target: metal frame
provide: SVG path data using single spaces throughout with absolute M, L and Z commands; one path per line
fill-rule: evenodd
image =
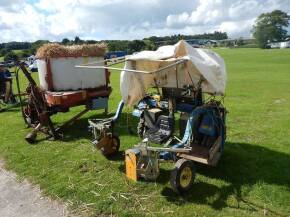
M 158 69 L 153 71 L 136 70 L 130 69 L 122 69 L 114 67 L 110 67 L 110 66 L 115 65 L 119 63 L 125 62 L 130 60 L 124 58 L 126 57 L 120 57 L 122 58 L 117 58 L 107 59 L 103 61 L 93 62 L 86 64 L 76 65 L 75 67 L 79 68 L 83 68 L 100 69 L 108 69 L 120 71 L 134 72 L 139 73 L 151 74 L 159 72 L 165 70 L 169 68 L 174 67 L 180 64 L 182 64 L 188 61 L 188 59 L 184 59 L 182 58 L 178 59 L 173 63 Z M 119 62 L 113 63 L 106 66 L 98 66 L 93 64 L 96 64 L 109 62 L 107 61 L 118 61 Z M 119 61 L 118 60 L 121 60 Z

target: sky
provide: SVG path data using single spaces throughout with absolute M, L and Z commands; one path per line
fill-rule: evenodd
M 73 39 L 76 35 L 83 39 L 93 39 L 97 40 L 114 39 L 140 39 L 151 36 L 163 36 L 177 34 L 192 34 L 209 33 L 215 31 L 226 31 L 231 38 L 246 37 L 250 37 L 252 27 L 256 18 L 259 14 L 277 9 L 282 10 L 290 14 L 290 0 L 0 0 L 0 42 L 17 41 L 33 41 L 41 39 L 47 39 L 53 41 L 59 41 L 65 38 Z

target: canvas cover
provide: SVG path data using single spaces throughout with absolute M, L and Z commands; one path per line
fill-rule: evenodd
M 127 56 L 124 69 L 131 70 L 148 71 L 146 72 L 132 72 L 123 70 L 121 73 L 120 85 L 123 102 L 128 106 L 132 106 L 138 103 L 145 95 L 148 89 L 155 86 L 162 87 L 173 87 L 181 88 L 185 85 L 192 85 L 196 86 L 202 77 L 202 88 L 203 92 L 218 95 L 222 95 L 225 93 L 226 81 L 227 80 L 225 64 L 222 58 L 214 52 L 208 49 L 194 48 L 185 41 L 181 40 L 177 44 L 170 46 L 163 46 L 155 51 L 143 51 L 133 55 Z M 188 60 L 181 64 L 154 73 L 149 73 L 174 63 L 181 60 Z

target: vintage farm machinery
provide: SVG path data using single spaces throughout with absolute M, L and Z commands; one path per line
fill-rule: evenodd
M 120 141 L 119 137 L 115 131 L 115 125 L 120 117 L 124 105 L 123 101 L 121 101 L 118 106 L 116 113 L 113 117 L 109 118 L 101 119 L 93 119 L 89 120 L 89 128 L 94 137 L 94 138 L 92 142 L 95 147 L 101 151 L 103 155 L 108 157 L 113 155 L 116 154 L 119 150 L 120 145 Z
M 176 162 L 171 175 L 171 186 L 178 192 L 184 192 L 190 189 L 195 177 L 194 162 L 215 166 L 222 154 L 226 136 L 226 110 L 222 104 L 226 81 L 226 70 L 222 58 L 212 51 L 194 48 L 185 42 L 181 41 L 173 46 L 164 46 L 155 51 L 144 51 L 124 58 L 125 66 L 121 74 L 121 93 L 124 104 L 130 107 L 136 106 L 132 114 L 139 118 L 137 132 L 143 141 L 125 152 L 126 176 L 134 180 L 141 178 L 148 180 L 156 180 L 159 174 L 159 162 L 166 161 L 172 161 Z M 94 122 L 89 122 L 93 131 L 99 131 L 100 138 L 95 134 L 95 143 L 102 151 L 111 146 L 111 142 L 114 137 L 114 121 L 111 119 Z M 102 66 L 87 64 L 78 67 L 86 67 L 98 69 L 102 68 L 120 70 L 109 66 Z M 175 129 L 176 115 L 179 115 L 179 129 Z M 175 135 L 179 131 L 182 140 Z M 119 108 L 115 117 L 119 117 Z M 155 144 L 160 144 L 156 148 Z M 110 140 L 104 138 L 112 138 Z
M 133 105 L 140 100 L 132 114 L 140 119 L 137 130 L 143 141 L 127 151 L 125 155 L 126 173 L 127 177 L 134 180 L 141 178 L 148 180 L 156 180 L 159 174 L 159 163 L 165 161 L 175 161 L 175 166 L 171 173 L 170 182 L 174 190 L 181 193 L 189 190 L 195 178 L 194 162 L 215 166 L 219 160 L 222 154 L 226 137 L 226 110 L 222 104 L 222 96 L 225 89 L 226 74 L 223 60 L 215 52 L 199 49 L 193 49 L 187 42 L 182 41 L 173 46 L 160 47 L 156 52 L 141 52 L 128 58 L 122 76 L 121 86 L 123 99 L 128 105 Z M 179 129 L 175 129 L 176 115 L 179 115 Z M 180 132 L 181 140 L 173 132 Z M 152 88 L 158 91 L 152 95 Z M 153 144 L 164 144 L 161 147 Z
M 219 101 L 212 100 L 195 107 L 194 107 L 190 113 L 181 113 L 180 115 L 179 130 L 181 135 L 182 133 L 184 138 L 180 139 L 172 134 L 168 136 L 168 139 L 163 141 L 164 146 L 162 147 L 151 146 L 149 145 L 156 142 L 155 138 L 162 138 L 163 132 L 160 132 L 169 126 L 161 126 L 157 124 L 152 128 L 148 128 L 148 131 L 152 134 L 148 138 L 146 133 L 142 142 L 133 148 L 126 151 L 126 173 L 129 178 L 135 180 L 142 178 L 149 180 L 156 180 L 159 174 L 159 162 L 166 161 L 175 161 L 175 167 L 172 171 L 170 181 L 173 189 L 179 192 L 184 192 L 190 189 L 195 176 L 195 171 L 193 161 L 213 166 L 216 165 L 222 154 L 225 141 L 226 133 L 225 121 L 226 111 Z M 187 121 L 182 120 L 182 115 L 186 115 Z M 184 125 L 186 126 L 184 131 Z M 167 137 L 167 132 L 165 134 Z
M 37 84 L 30 73 L 26 69 L 25 64 L 20 64 L 19 69 L 21 69 L 24 75 L 28 81 L 28 85 L 26 89 L 26 94 L 19 95 L 25 95 L 27 103 L 21 103 L 23 117 L 26 124 L 34 129 L 26 136 L 26 140 L 30 143 L 34 143 L 38 132 L 42 132 L 51 138 L 56 139 L 61 137 L 63 129 L 73 123 L 84 114 L 90 110 L 103 109 L 107 112 L 108 104 L 108 99 L 112 89 L 109 85 L 109 72 L 105 69 L 92 70 L 90 69 L 76 69 L 75 65 L 92 61 L 100 62 L 100 65 L 104 64 L 104 59 L 105 47 L 102 45 L 87 45 L 70 47 L 66 47 L 55 44 L 48 44 L 40 48 L 37 53 L 39 77 L 40 85 Z M 51 116 L 60 112 L 68 112 L 72 107 L 84 105 L 85 109 L 60 126 L 55 126 L 51 120 Z M 22 97 L 19 101 L 23 102 Z

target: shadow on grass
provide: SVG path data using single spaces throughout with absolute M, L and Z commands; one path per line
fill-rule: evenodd
M 69 142 L 81 139 L 87 139 L 91 140 L 93 138 L 91 133 L 89 132 L 88 127 L 89 126 L 88 121 L 90 119 L 102 119 L 109 118 L 114 116 L 114 114 L 107 114 L 109 115 L 101 114 L 91 114 L 90 116 L 85 118 L 81 118 L 77 120 L 72 124 L 68 126 L 67 126 L 62 130 L 63 136 L 61 140 L 65 142 Z M 115 127 L 115 131 L 117 135 L 134 135 L 134 131 L 136 130 L 132 130 L 133 125 L 135 129 L 137 125 L 137 120 L 135 119 L 131 119 L 130 122 L 130 126 L 127 126 L 127 113 L 123 113 L 120 118 Z M 64 123 L 58 123 L 60 125 Z
M 7 113 L 14 113 L 20 111 L 21 109 L 20 103 L 12 104 L 2 104 L 0 101 L 0 113 L 4 112 Z
M 215 179 L 222 180 L 230 184 L 223 187 L 218 187 L 209 183 L 197 182 L 195 183 L 190 191 L 183 195 L 176 194 L 172 189 L 167 187 L 162 190 L 162 194 L 166 197 L 168 201 L 181 205 L 187 202 L 192 203 L 206 204 L 217 210 L 220 210 L 226 207 L 228 207 L 227 202 L 230 196 L 234 196 L 239 203 L 243 203 L 247 205 L 249 211 L 254 211 L 264 209 L 264 207 L 244 199 L 246 193 L 241 191 L 243 186 L 250 188 L 257 183 L 264 183 L 290 187 L 290 178 L 289 174 L 290 168 L 290 156 L 286 154 L 274 151 L 264 147 L 243 143 L 227 143 L 225 152 L 222 157 L 217 167 L 211 167 L 204 165 L 196 164 L 196 169 L 197 173 Z M 283 216 L 283 215 L 267 209 L 267 211 L 277 216 Z M 213 196 L 217 198 L 213 202 L 209 202 L 208 198 Z M 233 208 L 240 209 L 240 207 L 230 207 Z
M 107 159 L 111 161 L 120 161 L 118 162 L 124 161 L 125 157 L 125 153 L 124 151 L 120 151 L 115 154 L 111 156 L 108 156 Z M 124 165 L 123 168 L 125 168 Z

